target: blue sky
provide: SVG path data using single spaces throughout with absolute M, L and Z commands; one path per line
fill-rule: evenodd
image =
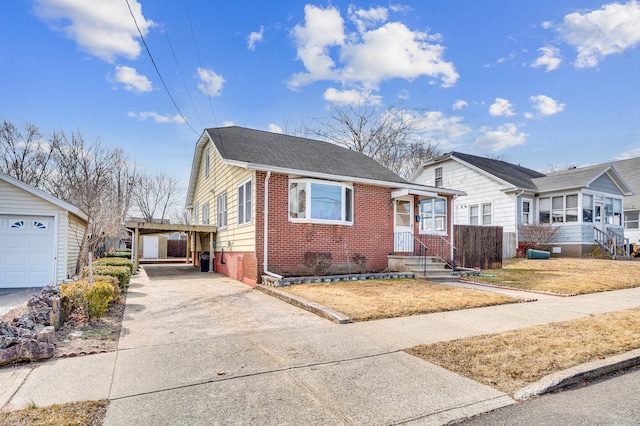
M 0 118 L 18 125 L 33 122 L 44 132 L 80 130 L 89 140 L 99 137 L 108 145 L 123 147 L 139 166 L 152 173 L 162 170 L 175 175 L 183 185 L 188 181 L 195 142 L 203 128 L 232 124 L 275 132 L 294 127 L 302 120 L 325 116 L 330 106 L 366 103 L 385 109 L 403 104 L 421 122 L 422 136 L 438 143 L 442 151 L 456 150 L 478 155 L 498 155 L 506 160 L 539 170 L 554 164 L 583 165 L 640 155 L 640 3 L 564 0 L 510 1 L 437 0 L 382 3 L 333 1 L 323 2 L 196 1 L 127 0 L 162 78 L 157 73 L 139 35 L 125 0 L 15 0 L 1 2 L 0 16 Z

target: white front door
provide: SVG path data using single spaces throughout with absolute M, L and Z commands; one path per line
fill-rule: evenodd
M 158 242 L 159 238 L 156 236 L 143 236 L 143 258 L 148 259 L 158 259 Z
M 606 207 L 604 201 L 596 200 L 594 207 L 594 225 L 599 229 L 604 232 L 606 232 Z
M 407 199 L 394 199 L 394 252 L 405 252 L 412 253 L 414 249 L 413 222 L 413 202 L 412 198 Z

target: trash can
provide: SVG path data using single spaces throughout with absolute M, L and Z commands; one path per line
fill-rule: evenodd
M 210 256 L 208 252 L 204 253 L 201 253 L 199 257 L 200 259 L 201 272 L 208 272 L 209 268 Z
M 528 249 L 526 253 L 527 260 L 528 259 L 549 259 L 550 257 L 550 252 L 546 251 L 530 249 Z

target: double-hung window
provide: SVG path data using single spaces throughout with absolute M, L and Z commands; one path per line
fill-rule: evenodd
M 442 167 L 435 168 L 434 185 L 436 187 L 443 187 L 443 171 Z
M 226 192 L 218 195 L 217 200 L 217 226 L 220 230 L 226 228 L 227 224 L 227 196 Z
M 209 176 L 210 168 L 210 149 L 208 146 L 205 151 L 205 177 L 207 177 Z
M 202 224 L 204 225 L 208 225 L 209 223 L 209 203 L 205 203 L 202 207 Z
M 289 181 L 289 220 L 293 222 L 305 222 L 347 224 L 353 224 L 353 187 L 343 183 L 305 179 L 295 179 Z
M 624 228 L 627 229 L 639 229 L 640 221 L 639 222 L 640 216 L 640 212 L 636 211 L 632 212 L 629 212 L 625 213 L 624 218 Z
M 469 205 L 469 225 L 492 225 L 492 203 L 484 203 L 477 205 Z
M 195 225 L 199 225 L 200 224 L 199 217 L 200 212 L 199 211 L 199 204 L 200 203 L 196 202 L 194 204 L 194 223 Z
M 240 225 L 244 224 L 251 223 L 252 219 L 252 182 L 253 181 L 249 180 L 238 186 L 238 224 Z
M 532 222 L 532 200 L 530 199 L 523 199 L 522 201 L 521 222 L 524 225 L 531 224 Z
M 491 225 L 492 223 L 492 204 L 490 203 L 485 203 L 487 204 L 482 204 L 482 225 Z
M 420 233 L 446 233 L 447 229 L 447 202 L 446 198 L 434 198 L 420 201 Z

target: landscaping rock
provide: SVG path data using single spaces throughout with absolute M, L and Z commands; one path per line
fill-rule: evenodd
M 55 350 L 55 345 L 48 343 L 35 341 L 31 340 L 0 350 L 0 365 L 3 365 L 15 362 L 41 360 L 53 357 Z
M 48 344 L 53 344 L 55 340 L 55 327 L 51 326 L 47 326 L 38 332 L 37 336 L 37 340 L 41 342 L 50 343 Z

